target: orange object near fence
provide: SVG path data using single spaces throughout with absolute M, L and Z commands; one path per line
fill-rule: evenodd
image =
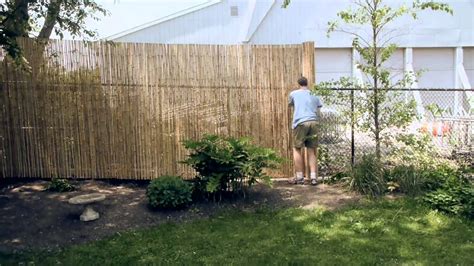
M 449 135 L 451 132 L 451 126 L 448 122 L 444 122 L 436 121 L 434 122 L 425 122 L 421 125 L 420 130 L 422 132 L 426 133 L 431 134 L 436 137 Z

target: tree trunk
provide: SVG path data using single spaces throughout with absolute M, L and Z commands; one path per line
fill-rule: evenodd
M 378 85 L 378 60 L 377 53 L 378 45 L 377 41 L 378 29 L 377 19 L 374 15 L 377 14 L 377 10 L 378 6 L 377 1 L 374 1 L 374 14 L 372 19 L 373 41 L 373 65 L 374 95 L 373 104 L 374 126 L 374 130 L 376 149 L 375 151 L 376 157 L 379 161 L 381 158 L 380 135 L 379 104 Z
M 47 14 L 45 20 L 45 21 L 37 38 L 35 52 L 30 55 L 30 58 L 27 58 L 30 63 L 31 69 L 34 77 L 36 76 L 40 70 L 41 67 L 44 63 L 44 51 L 48 43 L 48 41 L 51 35 L 58 18 L 61 8 L 62 0 L 52 0 L 48 6 Z
M 47 15 L 45 21 L 41 30 L 37 38 L 41 40 L 45 39 L 49 39 L 51 35 L 58 18 L 62 1 L 60 0 L 52 0 L 49 6 L 48 7 Z

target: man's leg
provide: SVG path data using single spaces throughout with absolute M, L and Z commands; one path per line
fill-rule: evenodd
M 307 150 L 308 156 L 308 162 L 310 169 L 310 178 L 312 186 L 317 184 L 318 172 L 318 136 L 319 126 L 317 122 L 313 121 L 312 121 L 310 125 L 310 129 L 309 132 L 310 138 L 307 144 L 308 144 Z
M 317 152 L 318 154 L 317 148 L 307 148 L 308 158 L 311 177 L 312 178 L 317 178 L 318 174 L 318 163 Z
M 295 167 L 296 173 L 303 173 L 304 171 L 304 166 L 303 149 L 301 148 L 293 148 L 293 155 Z
M 293 131 L 293 156 L 296 174 L 295 183 L 299 183 L 304 182 L 304 149 L 303 151 L 306 132 L 306 128 L 302 125 L 298 125 Z

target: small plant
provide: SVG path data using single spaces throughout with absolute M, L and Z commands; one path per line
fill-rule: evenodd
M 426 194 L 423 198 L 432 208 L 451 214 L 464 216 L 474 220 L 474 184 L 468 179 L 461 174 L 463 173 L 452 170 L 443 169 L 436 173 L 436 178 L 440 179 L 443 178 L 442 182 L 432 191 Z
M 337 146 L 331 146 L 331 148 L 327 145 L 322 144 L 318 146 L 318 167 L 321 175 L 332 175 L 337 174 L 343 172 L 347 169 L 349 162 L 345 159 L 346 157 L 344 153 L 346 153 L 345 147 Z
M 75 187 L 69 183 L 69 181 L 65 179 L 53 178 L 50 182 L 48 186 L 47 190 L 55 192 L 69 192 L 75 190 Z
M 181 208 L 187 206 L 192 200 L 192 186 L 180 177 L 174 176 L 162 176 L 152 181 L 151 182 L 147 189 L 146 194 L 149 203 L 153 208 L 174 209 Z
M 221 196 L 226 193 L 235 194 L 245 194 L 245 189 L 251 186 L 259 180 L 269 184 L 271 183 L 271 178 L 263 172 L 267 168 L 274 168 L 283 160 L 271 149 L 260 147 L 252 144 L 249 138 L 225 138 L 214 135 L 206 135 L 200 140 L 189 140 L 184 142 L 184 147 L 190 151 L 189 157 L 183 162 L 194 168 L 198 174 L 195 180 L 195 193 L 205 196 Z
M 362 194 L 367 195 L 370 197 L 375 197 L 381 195 L 385 192 L 386 188 L 386 184 L 384 176 L 384 172 L 383 167 L 381 163 L 377 158 L 375 154 L 369 154 L 363 156 L 361 161 L 359 162 L 353 167 L 350 178 L 350 188 Z
M 389 191 L 394 191 L 396 190 L 409 195 L 417 195 L 423 192 L 425 188 L 427 182 L 425 176 L 423 172 L 417 169 L 412 165 L 404 166 L 406 165 L 399 165 L 388 171 L 388 175 L 387 180 L 391 180 L 387 184 Z
M 348 171 L 340 171 L 328 177 L 324 182 L 328 184 L 347 183 L 348 180 L 350 180 L 351 173 Z
M 433 143 L 432 137 L 426 133 L 421 132 L 416 134 L 410 133 L 406 133 L 396 134 L 390 141 L 391 147 L 387 161 L 388 163 L 394 165 L 402 165 L 406 162 L 410 162 L 414 166 L 418 168 L 428 168 L 436 167 L 447 162 L 440 156 L 440 152 Z

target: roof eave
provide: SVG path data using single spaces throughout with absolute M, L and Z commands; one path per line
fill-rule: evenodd
M 115 40 L 122 37 L 141 30 L 157 25 L 164 22 L 169 21 L 174 19 L 194 12 L 208 7 L 222 2 L 222 0 L 210 0 L 208 1 L 191 7 L 174 13 L 156 20 L 140 25 L 118 33 L 102 38 L 102 40 Z

